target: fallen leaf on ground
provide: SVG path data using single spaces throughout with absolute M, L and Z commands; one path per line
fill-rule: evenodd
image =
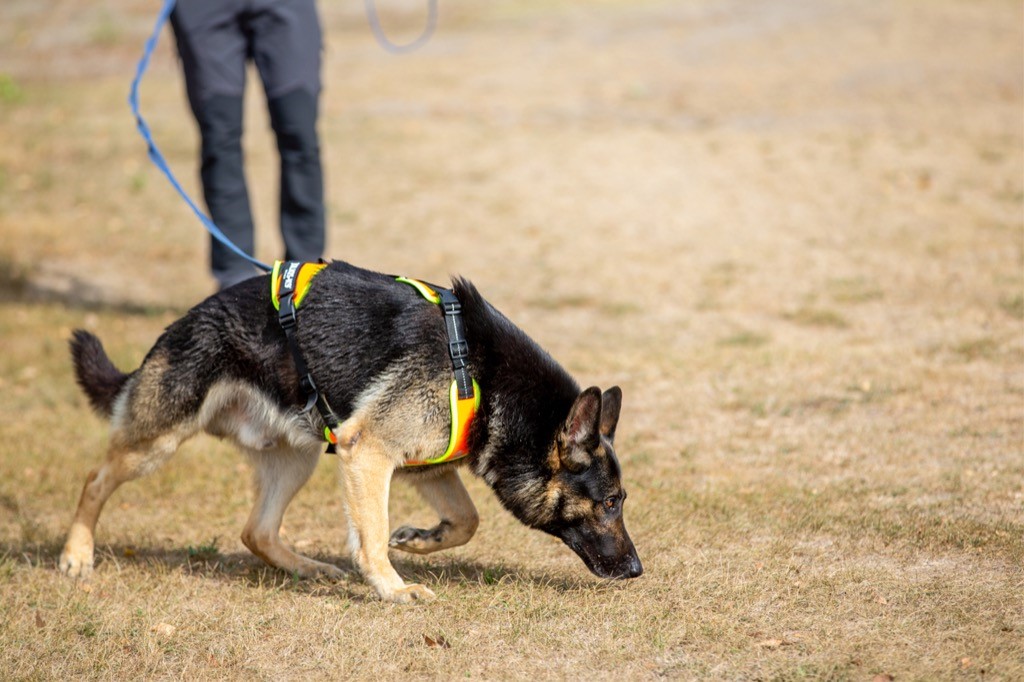
M 436 639 L 424 634 L 423 639 L 426 646 L 434 648 L 443 648 L 447 649 L 451 647 L 444 637 L 440 636 Z

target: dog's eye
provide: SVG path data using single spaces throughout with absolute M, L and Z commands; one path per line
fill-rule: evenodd
M 618 496 L 611 496 L 606 498 L 603 503 L 606 510 L 612 511 L 616 508 L 619 503 L 620 499 Z

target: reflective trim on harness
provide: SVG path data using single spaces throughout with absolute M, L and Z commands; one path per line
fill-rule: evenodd
M 430 302 L 436 304 L 441 304 L 441 298 L 435 290 L 428 285 L 418 280 L 404 277 L 397 277 L 395 281 L 408 284 L 416 288 L 423 297 Z
M 459 459 L 470 454 L 468 439 L 470 427 L 480 405 L 480 391 L 475 379 L 471 381 L 474 389 L 474 396 L 466 399 L 459 399 L 457 386 L 454 380 L 451 385 L 450 392 L 451 413 L 452 417 L 450 438 L 448 447 L 442 455 L 434 458 L 423 460 L 406 460 L 403 466 L 421 466 L 438 464 Z

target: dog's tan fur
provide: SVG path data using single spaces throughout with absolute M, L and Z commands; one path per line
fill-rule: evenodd
M 255 470 L 255 503 L 240 537 L 247 548 L 269 564 L 300 577 L 340 577 L 343 573 L 338 567 L 304 557 L 285 547 L 280 538 L 280 526 L 287 505 L 313 472 L 324 443 L 312 436 L 304 417 L 281 411 L 264 395 L 245 382 L 227 381 L 214 385 L 194 419 L 160 429 L 160 375 L 167 365 L 155 356 L 131 380 L 115 406 L 107 461 L 89 474 L 59 563 L 67 575 L 86 578 L 92 570 L 95 526 L 105 501 L 121 484 L 152 472 L 169 459 L 183 442 L 200 431 L 231 440 L 247 455 Z M 438 472 L 414 477 L 413 484 L 437 511 L 441 520 L 431 537 L 402 539 L 402 527 L 391 538 L 387 505 L 391 478 L 406 456 L 418 457 L 444 449 L 439 429 L 421 427 L 424 419 L 442 421 L 447 415 L 424 415 L 415 390 L 402 399 L 405 410 L 380 410 L 378 405 L 394 388 L 385 379 L 359 398 L 357 411 L 337 429 L 343 498 L 349 525 L 349 550 L 357 566 L 384 601 L 402 602 L 433 598 L 433 592 L 421 584 L 406 585 L 388 560 L 388 547 L 424 554 L 466 543 L 477 530 L 477 513 L 454 467 L 440 467 Z

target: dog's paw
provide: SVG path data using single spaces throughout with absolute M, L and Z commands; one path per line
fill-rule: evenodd
M 431 529 L 422 529 L 409 526 L 403 526 L 395 530 L 390 537 L 389 546 L 393 548 L 412 553 L 427 553 L 436 549 L 442 544 L 449 526 L 448 522 L 444 522 Z
M 84 579 L 89 577 L 93 570 L 93 553 L 91 549 L 87 550 L 78 549 L 70 547 L 65 547 L 60 557 L 58 565 L 59 570 L 64 574 L 70 577 L 80 579 Z
M 340 580 L 346 577 L 346 572 L 335 565 L 311 560 L 310 563 L 296 572 L 301 578 L 316 579 Z
M 436 595 L 428 588 L 421 584 L 409 584 L 404 587 L 389 593 L 380 595 L 382 600 L 399 604 L 406 604 L 418 601 L 430 601 L 435 599 Z

